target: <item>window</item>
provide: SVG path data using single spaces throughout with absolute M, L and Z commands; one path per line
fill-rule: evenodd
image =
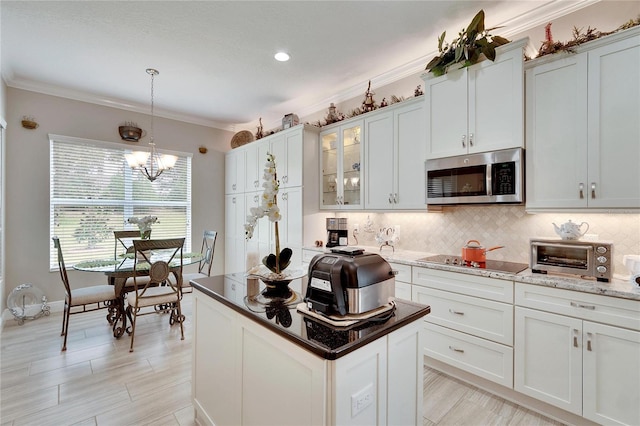
M 127 217 L 153 215 L 158 217 L 158 222 L 153 225 L 152 238 L 186 237 L 184 251 L 189 252 L 191 247 L 191 154 L 170 152 L 179 157 L 174 168 L 164 173 L 153 184 L 137 170 L 131 170 L 127 165 L 124 155 L 133 150 L 118 144 L 54 135 L 50 135 L 50 236 L 58 236 L 64 249 L 65 261 L 68 265 L 91 259 L 112 258 L 114 250 L 113 230 L 137 229 L 137 225 L 125 224 Z M 50 269 L 57 269 L 57 254 L 51 243 L 50 254 Z M 138 150 L 147 148 L 141 146 Z

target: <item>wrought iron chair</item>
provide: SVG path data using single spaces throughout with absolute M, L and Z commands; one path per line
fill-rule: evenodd
M 181 339 L 184 340 L 184 331 L 183 327 L 184 315 L 182 315 L 180 303 L 183 261 L 183 247 L 185 238 L 175 238 L 177 239 L 134 240 L 134 251 L 135 255 L 133 281 L 135 289 L 127 294 L 126 299 L 128 304 L 127 312 L 132 324 L 130 353 L 133 350 L 137 316 L 152 314 L 159 312 L 170 312 L 170 325 L 179 322 L 181 331 Z M 152 261 L 152 252 L 163 251 L 167 254 L 162 260 Z M 165 285 L 159 286 L 160 282 Z
M 120 257 L 134 252 L 133 240 L 137 239 L 141 239 L 140 231 L 136 230 L 121 230 L 117 231 L 113 231 L 115 243 L 114 248 L 114 259 L 118 259 Z M 150 231 L 148 231 L 150 236 Z
M 54 236 L 52 238 L 54 246 L 57 250 L 57 260 L 61 279 L 65 288 L 65 298 L 61 336 L 64 336 L 62 351 L 66 351 L 70 315 L 75 314 L 93 311 L 106 308 L 110 310 L 106 317 L 110 324 L 113 324 L 116 312 L 118 301 L 115 292 L 114 286 L 107 284 L 71 289 L 63 256 L 59 238 Z M 80 307 L 83 309 L 73 310 Z
M 189 283 L 193 279 L 201 278 L 210 276 L 215 248 L 215 245 L 217 237 L 217 231 L 204 230 L 201 250 L 202 258 L 199 263 L 197 272 L 183 274 L 182 281 L 182 292 L 191 292 L 192 288 Z
M 142 238 L 139 230 L 120 230 L 118 231 L 114 231 L 114 238 L 115 242 L 114 247 L 114 260 L 118 260 L 122 259 L 122 264 L 126 259 L 125 255 L 134 255 L 134 251 L 133 240 Z M 124 284 L 124 291 L 128 292 L 133 290 L 133 282 L 131 279 L 127 279 Z M 143 280 L 142 275 L 138 280 Z M 149 234 L 152 230 L 148 230 Z

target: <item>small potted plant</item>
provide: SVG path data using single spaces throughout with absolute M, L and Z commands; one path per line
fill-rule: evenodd
M 457 38 L 452 41 L 451 44 L 445 42 L 446 31 L 442 33 L 438 40 L 438 49 L 440 54 L 432 59 L 427 65 L 426 70 L 432 72 L 434 76 L 440 76 L 445 74 L 452 65 L 460 64 L 459 68 L 470 66 L 480 61 L 483 56 L 494 62 L 496 55 L 496 47 L 509 43 L 511 41 L 499 36 L 491 35 L 489 32 L 500 27 L 485 29 L 484 22 L 484 11 L 480 10 L 472 20 L 468 27 L 460 32 Z

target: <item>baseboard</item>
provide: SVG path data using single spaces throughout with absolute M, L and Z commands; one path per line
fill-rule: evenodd
M 484 390 L 504 399 L 517 404 L 552 419 L 568 425 L 591 426 L 598 426 L 598 424 L 587 419 L 518 392 L 512 389 L 472 374 L 427 356 L 424 356 L 424 365 L 439 371 Z
M 13 315 L 9 309 L 5 309 L 2 313 L 0 320 L 0 330 L 4 329 L 4 327 L 7 327 L 20 325 Z M 48 306 L 49 304 L 51 314 L 60 312 L 63 312 L 64 308 L 64 300 L 59 300 L 61 301 L 47 302 Z M 24 320 L 27 321 L 32 321 L 30 320 Z

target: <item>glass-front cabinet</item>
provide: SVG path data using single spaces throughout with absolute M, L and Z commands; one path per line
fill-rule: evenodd
M 321 180 L 320 209 L 361 209 L 363 200 L 361 186 L 362 179 L 361 166 L 363 153 L 361 145 L 363 124 L 361 120 L 323 131 L 320 135 Z

